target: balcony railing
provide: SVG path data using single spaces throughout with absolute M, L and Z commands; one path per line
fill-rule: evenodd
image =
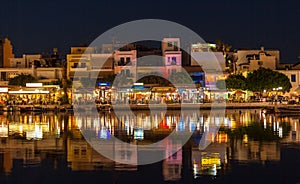
M 71 66 L 70 71 L 87 71 L 87 67 L 72 67 Z

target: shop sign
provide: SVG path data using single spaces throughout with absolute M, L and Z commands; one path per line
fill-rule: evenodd
M 26 87 L 41 87 L 44 85 L 41 83 L 26 83 Z
M 111 86 L 111 83 L 109 82 L 98 82 L 98 84 L 96 85 L 101 86 Z
M 0 93 L 7 93 L 8 92 L 8 88 L 0 88 Z

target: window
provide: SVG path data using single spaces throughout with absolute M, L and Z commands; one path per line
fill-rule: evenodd
M 126 57 L 126 63 L 127 65 L 130 61 L 130 57 Z
M 72 151 L 74 151 L 74 156 L 76 156 L 74 157 L 79 156 L 79 148 L 76 148 Z
M 73 66 L 73 68 L 77 68 L 78 64 L 79 63 L 74 63 Z
M 168 43 L 168 47 L 172 47 L 173 43 L 172 45 L 172 42 L 168 42 L 167 45 Z
M 86 149 L 82 149 L 81 152 L 81 156 L 85 157 L 87 154 L 87 150 Z
M 81 63 L 81 68 L 86 68 L 86 63 Z
M 178 42 L 176 42 L 178 41 L 174 42 L 174 50 L 178 50 Z
M 177 64 L 176 59 L 176 57 L 172 57 L 172 61 L 171 65 L 176 65 Z
M 296 75 L 295 74 L 291 74 L 291 82 L 296 82 Z
M 258 65 L 260 66 L 263 65 L 263 61 L 258 61 Z
M 125 65 L 125 59 L 126 58 L 122 57 L 120 59 L 120 64 L 121 66 Z

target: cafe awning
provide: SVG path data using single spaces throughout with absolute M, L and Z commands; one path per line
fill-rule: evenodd
M 7 93 L 12 94 L 49 94 L 49 91 L 39 90 L 34 90 L 30 91 L 24 90 L 20 90 L 16 91 L 10 91 Z
M 151 91 L 154 92 L 172 92 L 176 91 L 176 88 L 172 87 L 153 87 Z
M 246 93 L 240 90 L 236 90 L 234 93 L 234 94 L 239 95 L 241 95 L 246 94 Z

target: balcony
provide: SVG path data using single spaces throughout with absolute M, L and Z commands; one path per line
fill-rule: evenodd
M 70 71 L 87 71 L 87 67 L 70 67 Z
M 91 69 L 91 71 L 113 71 L 113 67 L 109 67 L 97 66 L 93 66 Z

